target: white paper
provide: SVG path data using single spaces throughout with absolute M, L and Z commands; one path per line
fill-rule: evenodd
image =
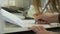
M 4 20 L 9 22 L 13 24 L 15 24 L 19 26 L 23 26 L 24 24 L 22 20 L 15 15 L 6 11 L 3 9 L 1 9 L 1 13 L 3 17 Z
M 2 18 L 1 11 L 0 13 L 0 34 L 4 34 L 4 25 L 5 27 L 4 23 L 5 24 L 3 19 Z
M 2 9 L 1 8 L 1 13 L 5 21 L 7 21 L 13 24 L 15 24 L 19 26 L 26 27 L 37 26 L 44 26 L 46 28 L 51 27 L 49 25 L 45 25 L 35 24 L 35 20 L 23 20 L 19 18 L 15 15 L 6 11 Z
M 31 20 L 25 20 L 24 23 L 25 26 L 22 27 L 27 27 L 38 26 L 43 26 L 45 28 L 50 28 L 51 26 L 47 24 L 35 24 L 35 21 Z

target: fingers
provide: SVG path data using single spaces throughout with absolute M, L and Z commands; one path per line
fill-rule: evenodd
M 36 13 L 32 16 L 36 17 L 34 16 L 40 16 L 38 15 L 40 14 Z
M 43 27 L 41 26 L 32 26 L 34 27 L 30 27 L 28 28 L 37 33 L 38 32 L 45 31 L 47 30 Z
M 42 24 L 49 24 L 46 16 L 44 15 L 40 15 L 36 16 L 38 14 L 33 15 L 35 16 L 35 20 L 37 23 Z
M 43 26 L 39 26 L 39 30 L 42 31 L 46 31 L 46 30 Z
M 34 14 L 33 16 L 38 16 L 38 14 Z
M 29 29 L 30 29 L 36 33 L 39 34 L 58 34 L 56 33 L 51 31 L 47 31 L 44 27 L 40 26 L 32 26 L 34 27 L 29 27 Z
M 30 27 L 28 28 L 35 32 L 38 33 L 36 32 L 40 32 L 40 30 L 34 26 L 32 27 Z
M 44 24 L 48 24 L 48 21 L 43 19 L 37 19 L 35 20 L 37 23 Z
M 47 31 L 49 34 L 59 34 L 57 32 Z
M 36 13 L 33 15 L 35 19 L 41 17 L 39 16 L 42 16 L 37 13 Z

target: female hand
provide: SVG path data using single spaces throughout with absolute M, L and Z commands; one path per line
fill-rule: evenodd
M 33 31 L 37 34 L 58 34 L 56 32 L 48 31 L 43 27 L 41 26 L 32 26 L 34 27 L 29 27 L 29 29 Z
M 58 13 L 53 13 L 55 14 L 49 13 L 44 13 L 40 15 L 36 14 L 34 14 L 35 20 L 37 23 L 45 24 L 52 23 L 56 22 L 54 23 L 58 22 Z

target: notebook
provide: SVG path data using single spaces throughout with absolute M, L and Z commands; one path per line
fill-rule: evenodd
M 15 15 L 11 13 L 10 13 L 7 11 L 3 9 L 1 9 L 1 13 L 3 17 L 4 20 L 9 22 L 10 23 L 15 24 L 13 25 L 17 25 L 23 27 L 27 27 L 38 26 L 42 26 L 46 28 L 51 28 L 51 26 L 47 24 L 35 24 L 35 20 L 23 20 L 18 17 Z

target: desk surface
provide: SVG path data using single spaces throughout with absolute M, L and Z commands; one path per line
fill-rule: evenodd
M 13 25 L 8 23 L 7 23 L 5 28 L 4 26 L 4 33 L 8 33 L 17 32 L 28 31 L 29 31 L 29 29 L 24 27 L 25 28 L 18 27 L 15 25 Z M 52 26 L 49 28 L 56 27 L 60 27 L 60 26 Z
M 9 33 L 18 32 L 29 31 L 29 29 L 24 27 L 25 28 L 18 27 L 18 26 L 7 23 L 6 26 L 5 28 L 4 26 L 4 33 Z M 54 28 L 52 27 L 51 27 L 49 28 Z M 55 27 L 56 27 L 56 26 L 55 25 Z M 59 26 L 58 25 L 58 27 L 59 27 Z
M 7 24 L 4 28 L 4 33 L 8 33 L 17 32 L 28 31 L 30 31 L 26 28 L 22 28 L 18 26 L 7 23 Z

